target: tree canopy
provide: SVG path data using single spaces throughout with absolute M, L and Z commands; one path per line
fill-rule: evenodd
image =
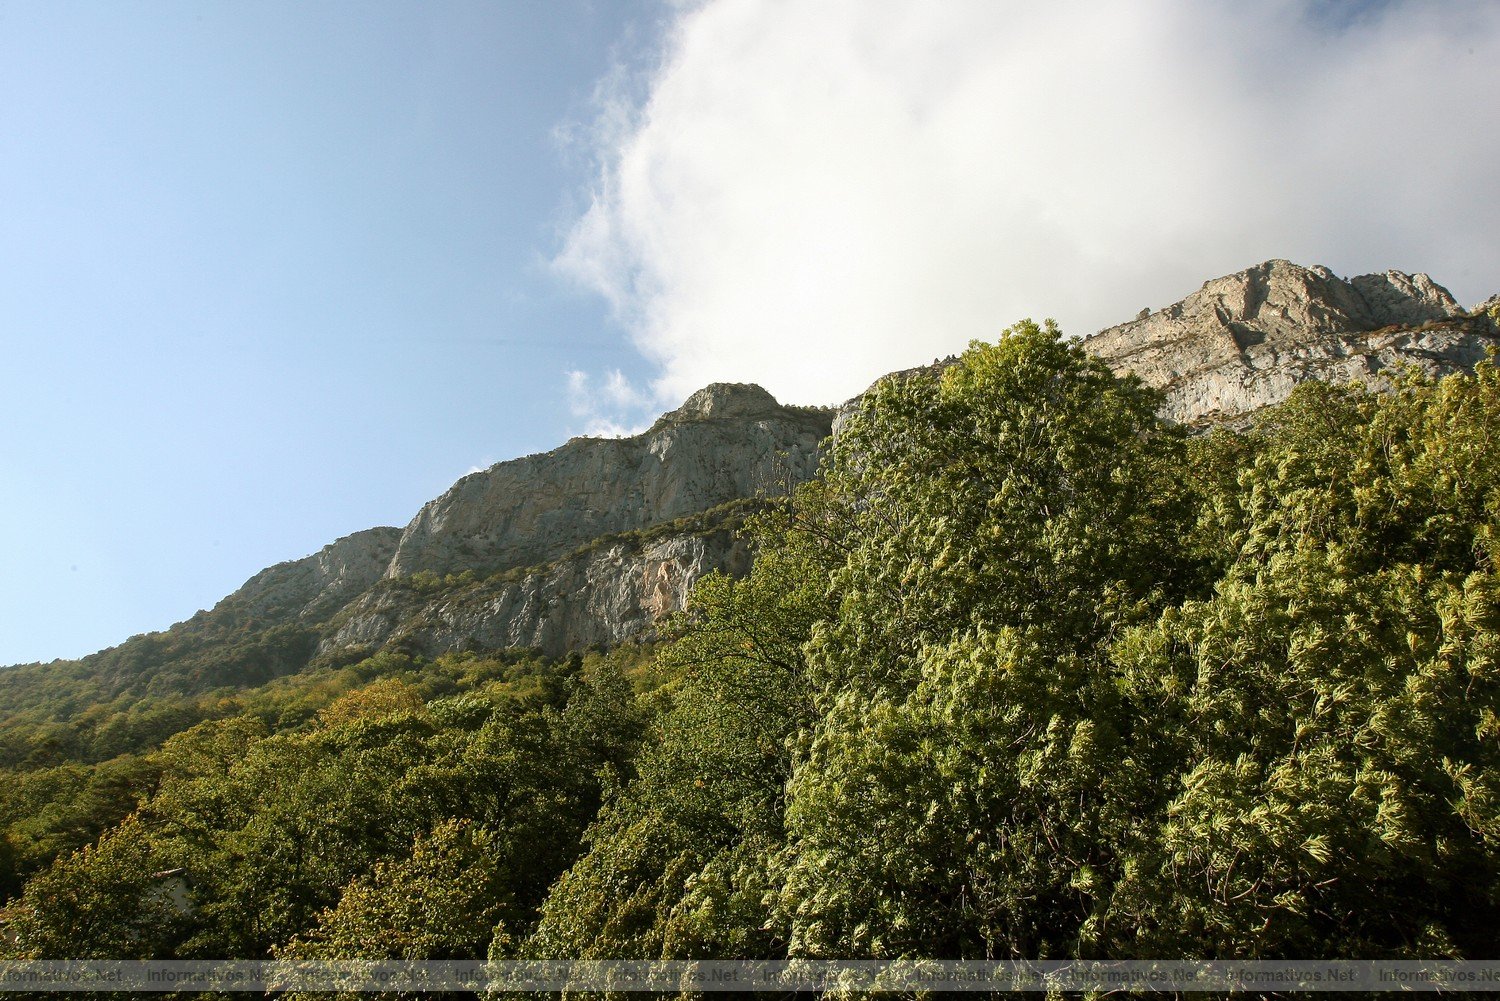
M 553 661 L 472 653 L 423 662 L 393 654 L 297 674 L 221 703 L 162 743 L 97 760 L 68 754 L 22 769 L 2 796 L 13 955 L 630 958 L 1479 957 L 1500 937 L 1500 586 L 1494 561 L 1500 532 L 1500 375 L 1491 361 L 1441 382 L 1401 375 L 1389 393 L 1308 383 L 1246 429 L 1193 434 L 1157 418 L 1158 395 L 1068 343 L 1054 326 L 1021 323 L 944 367 L 883 380 L 845 420 L 817 480 L 748 522 L 758 556 L 746 578 L 708 577 L 659 647 Z M 163 871 L 189 875 L 191 907 L 162 892 Z

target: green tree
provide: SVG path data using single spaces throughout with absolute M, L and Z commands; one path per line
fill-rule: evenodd
M 813 484 L 781 508 L 751 521 L 759 555 L 749 576 L 741 581 L 711 574 L 694 592 L 690 616 L 679 637 L 658 655 L 664 672 L 686 674 L 638 761 L 639 776 L 609 802 L 587 835 L 588 852 L 559 880 L 544 905 L 537 931 L 523 944 L 525 954 L 537 957 L 748 957 L 784 955 L 785 937 L 769 926 L 767 859 L 783 843 L 784 786 L 790 770 L 788 738 L 807 722 L 810 708 L 801 650 L 813 623 L 830 613 L 822 539 L 829 531 L 821 489 Z
M 991 345 L 975 345 L 947 371 L 885 381 L 866 401 L 834 448 L 828 487 L 844 507 L 842 564 L 831 579 L 839 614 L 815 628 L 806 652 L 819 714 L 799 745 L 788 810 L 789 843 L 781 858 L 781 905 L 794 952 L 810 955 L 1046 956 L 1074 954 L 1090 942 L 1132 834 L 1132 812 L 1151 776 L 1121 748 L 1131 716 L 1114 686 L 1105 651 L 1119 630 L 1150 617 L 1196 575 L 1182 544 L 1192 517 L 1187 493 L 1173 485 L 1183 452 L 1182 436 L 1156 419 L 1157 395 L 1062 340 L 1056 327 L 1022 323 Z
M 97 959 L 140 959 L 169 956 L 188 918 L 174 903 L 162 878 L 157 877 L 161 860 L 133 817 L 92 845 L 63 858 L 28 882 L 23 895 L 7 910 L 8 928 L 13 938 L 7 949 L 14 958 Z
M 1410 377 L 1391 394 L 1316 385 L 1302 387 L 1232 451 L 1247 458 L 1233 490 L 1219 490 L 1214 507 L 1228 566 L 1211 599 L 1186 603 L 1122 639 L 1115 652 L 1124 688 L 1143 706 L 1159 706 L 1152 740 L 1177 763 L 1154 849 L 1142 854 L 1115 904 L 1122 925 L 1135 929 L 1140 949 L 1240 956 L 1333 955 L 1480 955 L 1490 949 L 1500 929 L 1500 857 L 1497 853 L 1500 753 L 1495 657 L 1500 650 L 1500 588 L 1495 573 L 1496 526 L 1500 523 L 1500 470 L 1491 445 L 1500 433 L 1500 377 L 1486 362 L 1473 375 L 1435 383 Z
M 356 878 L 344 890 L 336 906 L 321 913 L 314 928 L 276 951 L 281 958 L 304 959 L 378 958 L 406 959 L 470 959 L 486 954 L 498 923 L 519 918 L 507 877 L 506 846 L 492 833 L 463 820 L 448 820 L 414 842 L 409 857 L 382 859 L 369 874 Z

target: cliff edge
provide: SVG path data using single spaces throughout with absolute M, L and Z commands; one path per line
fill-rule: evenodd
M 1322 266 L 1305 267 L 1283 260 L 1273 260 L 1208 282 L 1178 303 L 1101 331 L 1081 343 L 1118 371 L 1130 371 L 1167 394 L 1162 416 L 1189 425 L 1244 418 L 1260 408 L 1282 401 L 1297 383 L 1311 379 L 1380 385 L 1394 366 L 1412 365 L 1436 376 L 1471 369 L 1498 340 L 1493 318 L 1462 309 L 1447 290 L 1426 275 L 1391 271 L 1343 280 Z

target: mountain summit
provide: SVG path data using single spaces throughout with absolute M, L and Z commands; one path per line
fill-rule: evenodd
M 552 451 L 504 462 L 465 477 L 422 509 L 403 532 L 387 574 L 397 578 L 425 570 L 442 573 L 464 570 L 489 572 L 552 561 L 604 534 L 651 528 L 741 498 L 782 493 L 815 474 L 820 443 L 830 432 L 832 415 L 822 410 L 783 407 L 761 387 L 717 384 L 697 392 L 644 433 L 622 439 L 576 438 Z
M 347 536 L 311 556 L 265 569 L 207 613 L 87 659 L 111 674 L 169 669 L 174 657 L 215 666 L 197 673 L 225 684 L 241 659 L 213 654 L 217 644 L 242 648 L 249 636 L 259 664 L 269 635 L 278 653 L 260 671 L 291 672 L 316 654 L 344 656 L 394 645 L 428 655 L 472 647 L 535 647 L 550 655 L 648 637 L 662 616 L 683 609 L 693 584 L 708 572 L 744 573 L 753 557 L 733 529 L 758 499 L 782 495 L 816 475 L 824 439 L 837 430 L 833 408 L 789 407 L 755 384 L 715 383 L 695 393 L 640 434 L 621 439 L 575 438 L 552 451 L 511 460 L 469 475 L 421 509 L 405 528 L 377 528 Z M 1470 368 L 1497 342 L 1498 298 L 1468 312 L 1427 275 L 1390 271 L 1343 280 L 1328 269 L 1274 260 L 1210 281 L 1180 302 L 1099 332 L 1081 342 L 1087 351 L 1165 391 L 1164 416 L 1182 423 L 1242 422 L 1307 379 L 1383 384 L 1393 369 L 1411 365 L 1436 376 Z
M 1496 341 L 1495 327 L 1489 316 L 1472 316 L 1427 275 L 1393 271 L 1342 279 L 1323 266 L 1305 267 L 1283 260 L 1273 260 L 1209 282 L 1178 303 L 1102 331 L 1084 340 L 1084 347 L 1120 371 L 1128 370 L 1167 393 L 1163 415 L 1186 424 L 1240 418 L 1285 398 L 1295 384 L 1310 379 L 1378 384 L 1389 369 L 1410 364 L 1438 376 L 1472 367 Z

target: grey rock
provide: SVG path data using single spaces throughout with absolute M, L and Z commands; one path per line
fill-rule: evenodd
M 601 535 L 656 526 L 740 498 L 780 495 L 815 475 L 822 443 L 831 431 L 832 411 L 782 406 L 758 386 L 715 384 L 695 393 L 679 409 L 663 416 L 645 433 L 625 439 L 575 438 L 554 451 L 501 463 L 464 478 L 442 496 L 427 504 L 405 529 L 387 572 L 392 577 L 465 568 L 485 572 L 552 561 Z
M 401 536 L 401 530 L 393 527 L 378 527 L 342 537 L 311 556 L 278 564 L 261 571 L 220 603 L 220 607 L 251 619 L 264 621 L 300 619 L 314 623 L 327 617 L 383 577 Z
M 692 586 L 710 571 L 745 574 L 754 555 L 736 531 L 734 500 L 781 495 L 816 475 L 824 440 L 857 413 L 863 394 L 835 409 L 787 407 L 756 385 L 715 384 L 700 390 L 642 434 L 624 439 L 577 438 L 550 452 L 516 459 L 466 477 L 422 509 L 405 529 L 379 528 L 345 537 L 311 556 L 268 568 L 192 623 L 237 642 L 250 629 L 291 622 L 322 635 L 322 653 L 399 644 L 429 655 L 472 647 L 535 647 L 554 657 L 591 645 L 650 638 L 665 616 L 685 608 Z M 1324 267 L 1305 268 L 1279 259 L 1210 282 L 1178 303 L 1100 332 L 1081 343 L 1118 371 L 1130 371 L 1165 392 L 1164 416 L 1185 423 L 1240 422 L 1310 378 L 1384 385 L 1393 366 L 1412 365 L 1436 375 L 1472 368 L 1500 338 L 1500 295 L 1466 311 L 1426 275 L 1393 271 L 1343 280 Z M 951 358 L 884 377 L 903 378 L 955 364 Z
M 1386 387 L 1392 369 L 1411 366 L 1436 376 L 1470 370 L 1500 338 L 1500 295 L 1465 311 L 1447 290 L 1426 275 L 1393 271 L 1342 280 L 1326 267 L 1303 267 L 1284 260 L 1272 260 L 1237 273 L 1205 282 L 1199 291 L 1160 311 L 1141 310 L 1134 319 L 1084 339 L 1083 346 L 1119 371 L 1131 371 L 1166 394 L 1162 415 L 1185 424 L 1241 423 L 1257 410 L 1284 400 L 1297 384 L 1311 379 Z M 836 438 L 866 397 L 862 394 L 844 403 L 835 414 L 833 429 Z M 942 370 L 956 361 L 951 357 L 923 367 L 892 373 L 877 381 Z
M 1130 371 L 1166 393 L 1163 416 L 1188 424 L 1237 419 L 1284 399 L 1296 384 L 1310 379 L 1382 385 L 1394 366 L 1413 365 L 1436 376 L 1470 368 L 1495 341 L 1493 331 L 1475 323 L 1444 288 L 1423 274 L 1411 275 L 1395 271 L 1343 280 L 1324 267 L 1305 268 L 1280 259 L 1208 282 L 1184 300 L 1148 316 L 1107 329 L 1083 341 L 1083 346 L 1119 371 Z
M 405 530 L 386 528 L 351 535 L 309 557 L 268 568 L 215 607 L 211 620 L 230 629 L 247 622 L 260 627 L 297 620 L 320 629 L 323 653 L 398 642 L 427 654 L 474 646 L 535 646 L 555 656 L 593 643 L 608 644 L 649 636 L 663 617 L 684 608 L 692 585 L 710 570 L 742 575 L 750 565 L 750 546 L 734 532 L 745 509 L 726 502 L 780 495 L 813 476 L 833 418 L 832 409 L 785 407 L 757 385 L 714 384 L 698 392 L 639 436 L 623 439 L 577 438 L 550 452 L 506 462 L 469 476 L 425 507 Z
M 683 424 L 698 421 L 733 419 L 759 419 L 778 420 L 786 417 L 788 413 L 769 392 L 755 384 L 714 383 L 693 393 L 679 408 L 664 415 L 653 424 L 653 430 L 669 424 Z
M 652 540 L 614 540 L 532 571 L 446 587 L 435 594 L 423 594 L 406 581 L 386 580 L 359 598 L 335 621 L 336 628 L 319 649 L 325 653 L 359 647 L 374 649 L 397 641 L 410 650 L 430 656 L 458 649 L 512 647 L 535 648 L 552 657 L 597 644 L 606 645 L 650 639 L 665 616 L 684 610 L 692 587 L 706 574 L 715 570 L 739 577 L 748 571 L 752 556 L 748 542 L 730 528 L 666 535 Z
M 1390 269 L 1383 274 L 1357 276 L 1348 281 L 1369 307 L 1371 325 L 1377 327 L 1389 324 L 1414 325 L 1447 319 L 1465 313 L 1447 289 L 1437 284 L 1424 272 L 1411 275 Z

